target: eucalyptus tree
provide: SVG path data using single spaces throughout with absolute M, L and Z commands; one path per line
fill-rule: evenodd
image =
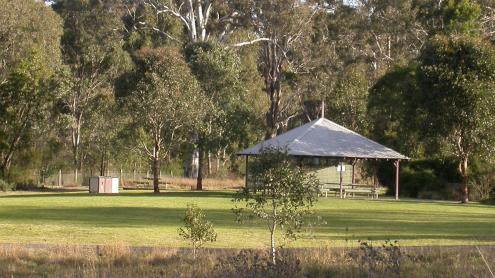
M 260 49 L 258 63 L 258 67 L 264 82 L 264 91 L 269 101 L 269 108 L 266 114 L 266 124 L 267 128 L 265 138 L 270 138 L 276 136 L 279 130 L 287 126 L 290 119 L 296 116 L 298 112 L 296 108 L 301 95 L 299 91 L 290 89 L 287 85 L 296 75 L 307 71 L 307 62 L 301 50 L 308 44 L 311 32 L 311 21 L 319 9 L 319 5 L 313 5 L 309 1 L 287 0 L 280 0 L 276 1 L 238 1 L 233 5 L 243 19 L 242 24 L 249 27 L 260 41 Z
M 32 54 L 32 52 L 38 49 L 43 50 L 39 53 L 48 58 L 45 62 L 48 68 L 56 68 L 60 63 L 60 53 L 61 19 L 50 8 L 39 2 L 27 0 L 12 1 L 6 0 L 0 0 L 0 11 L 2 15 L 0 18 L 0 47 L 0 84 L 4 83 L 11 70 L 15 70 L 16 66 Z
M 60 64 L 60 37 L 62 33 L 61 20 L 50 8 L 41 3 L 28 0 L 14 1 L 2 1 L 0 3 L 0 42 L 2 46 L 0 50 L 0 175 L 7 175 L 15 154 L 21 144 L 27 144 L 33 132 L 42 135 L 41 127 L 49 115 L 55 94 L 52 82 L 56 71 Z
M 447 139 L 449 149 L 459 160 L 459 171 L 463 179 L 463 202 L 468 202 L 468 163 L 472 158 L 480 156 L 491 158 L 494 153 L 495 107 L 495 49 L 487 43 L 475 37 L 440 37 L 432 38 L 422 54 L 420 67 L 418 69 L 419 84 L 424 95 L 422 104 L 427 112 L 431 130 Z
M 200 129 L 205 115 L 209 109 L 209 101 L 204 95 L 189 67 L 178 49 L 171 47 L 139 50 L 136 54 L 137 67 L 132 77 L 127 76 L 130 80 L 128 96 L 122 99 L 131 115 L 133 126 L 136 130 L 136 136 L 144 156 L 148 157 L 152 165 L 154 193 L 159 193 L 159 174 L 161 161 L 172 149 L 185 142 L 190 135 L 192 130 Z
M 123 12 L 115 2 L 111 1 L 104 2 L 100 1 L 66 0 L 56 0 L 52 5 L 53 9 L 64 19 L 64 32 L 61 42 L 64 63 L 69 67 L 70 73 L 64 76 L 66 85 L 65 92 L 61 97 L 59 102 L 62 106 L 63 116 L 63 122 L 69 134 L 73 160 L 73 164 L 77 180 L 77 172 L 81 165 L 81 144 L 89 135 L 85 129 L 91 126 L 89 119 L 99 104 L 98 100 L 101 95 L 111 91 L 113 81 L 122 71 L 127 69 L 130 62 L 127 52 L 122 49 L 123 43 L 122 38 L 123 36 L 121 18 Z
M 447 1 L 442 8 L 445 26 L 444 32 L 432 37 L 423 50 L 419 59 L 420 63 L 418 69 L 418 83 L 423 95 L 421 104 L 427 113 L 429 126 L 428 130 L 439 136 L 445 138 L 449 151 L 459 159 L 458 169 L 463 179 L 462 202 L 469 202 L 468 175 L 468 164 L 471 159 L 478 157 L 492 158 L 495 151 L 494 144 L 495 132 L 495 49 L 491 43 L 483 40 L 479 24 L 480 8 L 475 2 L 467 0 L 461 1 Z
M 233 51 L 227 50 L 215 43 L 197 43 L 189 45 L 186 49 L 186 56 L 193 74 L 195 75 L 206 97 L 209 98 L 213 105 L 206 118 L 204 128 L 198 131 L 198 140 L 197 140 L 199 155 L 198 166 L 197 187 L 198 191 L 202 189 L 202 180 L 204 173 L 204 163 L 206 154 L 210 155 L 210 152 L 217 151 L 224 146 L 229 145 L 230 141 L 237 139 L 236 132 L 245 123 L 237 120 L 236 113 L 242 113 L 243 104 L 241 96 L 244 90 L 240 83 L 241 80 L 240 75 L 242 66 L 238 57 Z

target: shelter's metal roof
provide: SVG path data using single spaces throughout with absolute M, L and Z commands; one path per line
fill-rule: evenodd
M 286 149 L 289 155 L 296 156 L 326 157 L 343 158 L 380 159 L 408 160 L 409 158 L 391 149 L 369 139 L 361 135 L 324 118 L 320 118 L 286 132 L 242 151 L 237 154 L 242 155 L 255 155 L 260 154 L 263 148 L 269 147 Z

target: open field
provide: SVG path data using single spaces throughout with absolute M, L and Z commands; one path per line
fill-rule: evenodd
M 187 203 L 195 203 L 205 211 L 218 233 L 218 241 L 207 247 L 232 248 L 263 248 L 268 246 L 268 231 L 262 223 L 256 222 L 236 223 L 234 214 L 230 211 L 233 205 L 231 200 L 232 192 L 224 191 L 184 192 L 165 192 L 159 195 L 140 191 L 131 191 L 114 196 L 90 195 L 85 192 L 59 193 L 28 193 L 0 195 L 0 243 L 92 244 L 114 244 L 139 246 L 183 247 L 187 245 L 179 238 L 177 229 L 180 225 Z M 495 207 L 473 203 L 467 205 L 445 202 L 424 202 L 409 200 L 397 202 L 389 200 L 372 201 L 368 200 L 341 200 L 333 198 L 322 198 L 316 208 L 317 212 L 327 223 L 316 228 L 301 239 L 288 245 L 292 247 L 328 247 L 357 245 L 357 240 L 382 240 L 387 239 L 398 240 L 401 246 L 495 244 Z

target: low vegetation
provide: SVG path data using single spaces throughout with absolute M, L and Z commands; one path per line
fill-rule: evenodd
M 376 243 L 377 247 L 373 247 L 373 243 L 367 242 L 365 247 L 357 248 L 334 248 L 288 249 L 281 252 L 276 265 L 272 264 L 268 252 L 250 249 L 243 250 L 229 249 L 204 249 L 196 260 L 191 259 L 188 253 L 181 249 L 163 249 L 159 248 L 137 249 L 121 245 L 109 246 L 55 246 L 43 249 L 27 248 L 20 245 L 5 245 L 0 247 L 0 277 L 28 277 L 49 275 L 60 277 L 68 276 L 77 277 L 155 277 L 159 276 L 188 277 L 364 277 L 490 277 L 489 267 L 493 268 L 495 259 L 495 247 L 482 247 L 478 250 L 474 247 L 446 247 L 402 248 L 397 245 L 383 248 L 380 243 Z M 482 255 L 491 265 L 489 265 L 482 259 Z
M 184 222 L 184 227 L 179 228 L 179 234 L 184 240 L 188 241 L 191 245 L 194 260 L 196 258 L 197 252 L 204 244 L 208 242 L 212 242 L 216 241 L 217 235 L 215 231 L 211 222 L 206 219 L 206 215 L 204 213 L 200 208 L 193 204 L 188 204 L 186 212 L 183 220 Z

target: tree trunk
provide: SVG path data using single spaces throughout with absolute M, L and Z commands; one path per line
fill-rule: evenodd
M 159 138 L 155 136 L 155 141 L 154 146 L 152 160 L 152 165 L 153 183 L 154 193 L 160 193 L 159 184 L 160 167 L 160 163 L 159 159 L 160 149 Z
M 157 156 L 153 156 L 152 165 L 153 179 L 153 183 L 154 193 L 160 193 L 159 184 L 159 160 Z
M 207 159 L 208 157 L 207 162 L 208 167 L 207 170 L 208 168 L 207 174 L 208 176 L 211 175 L 211 169 L 212 171 L 211 162 L 211 153 L 209 150 L 207 153 Z
M 462 177 L 462 190 L 461 195 L 462 193 L 461 202 L 463 203 L 467 203 L 469 202 L 469 198 L 468 179 L 468 157 L 467 156 L 463 157 L 462 157 L 459 163 L 459 170 Z
M 101 152 L 100 170 L 100 176 L 104 176 L 105 172 L 105 167 L 104 164 L 105 166 L 104 161 L 105 163 L 104 155 L 105 157 L 104 152 Z
M 200 142 L 198 146 L 199 157 L 198 160 L 198 168 L 197 183 L 196 190 L 203 190 L 203 178 L 204 152 L 203 144 L 202 143 L 200 138 Z
M 184 173 L 186 177 L 191 178 L 197 179 L 198 175 L 199 159 L 199 155 L 198 148 L 194 145 L 199 142 L 198 141 L 198 135 L 194 133 L 192 140 L 193 144 L 190 145 L 190 148 L 187 149 L 187 155 L 188 155 L 185 160 L 184 167 Z
M 21 135 L 17 135 L 10 145 L 9 148 L 9 149 L 3 161 L 2 160 L 1 171 L 1 176 L 6 177 L 9 171 L 11 164 L 14 152 L 21 139 Z
M 280 67 L 283 60 L 277 55 L 279 55 L 276 44 L 270 42 L 263 43 L 262 57 L 264 61 L 263 66 L 262 74 L 264 78 L 265 87 L 265 91 L 268 97 L 269 97 L 270 105 L 269 109 L 266 115 L 267 130 L 265 135 L 265 139 L 269 139 L 275 137 L 277 133 L 279 119 L 281 94 L 280 74 L 281 75 Z
M 275 237 L 276 225 L 275 221 L 272 225 L 271 232 L 270 230 L 271 248 L 271 256 L 272 262 L 275 266 L 276 262 L 276 244 Z

